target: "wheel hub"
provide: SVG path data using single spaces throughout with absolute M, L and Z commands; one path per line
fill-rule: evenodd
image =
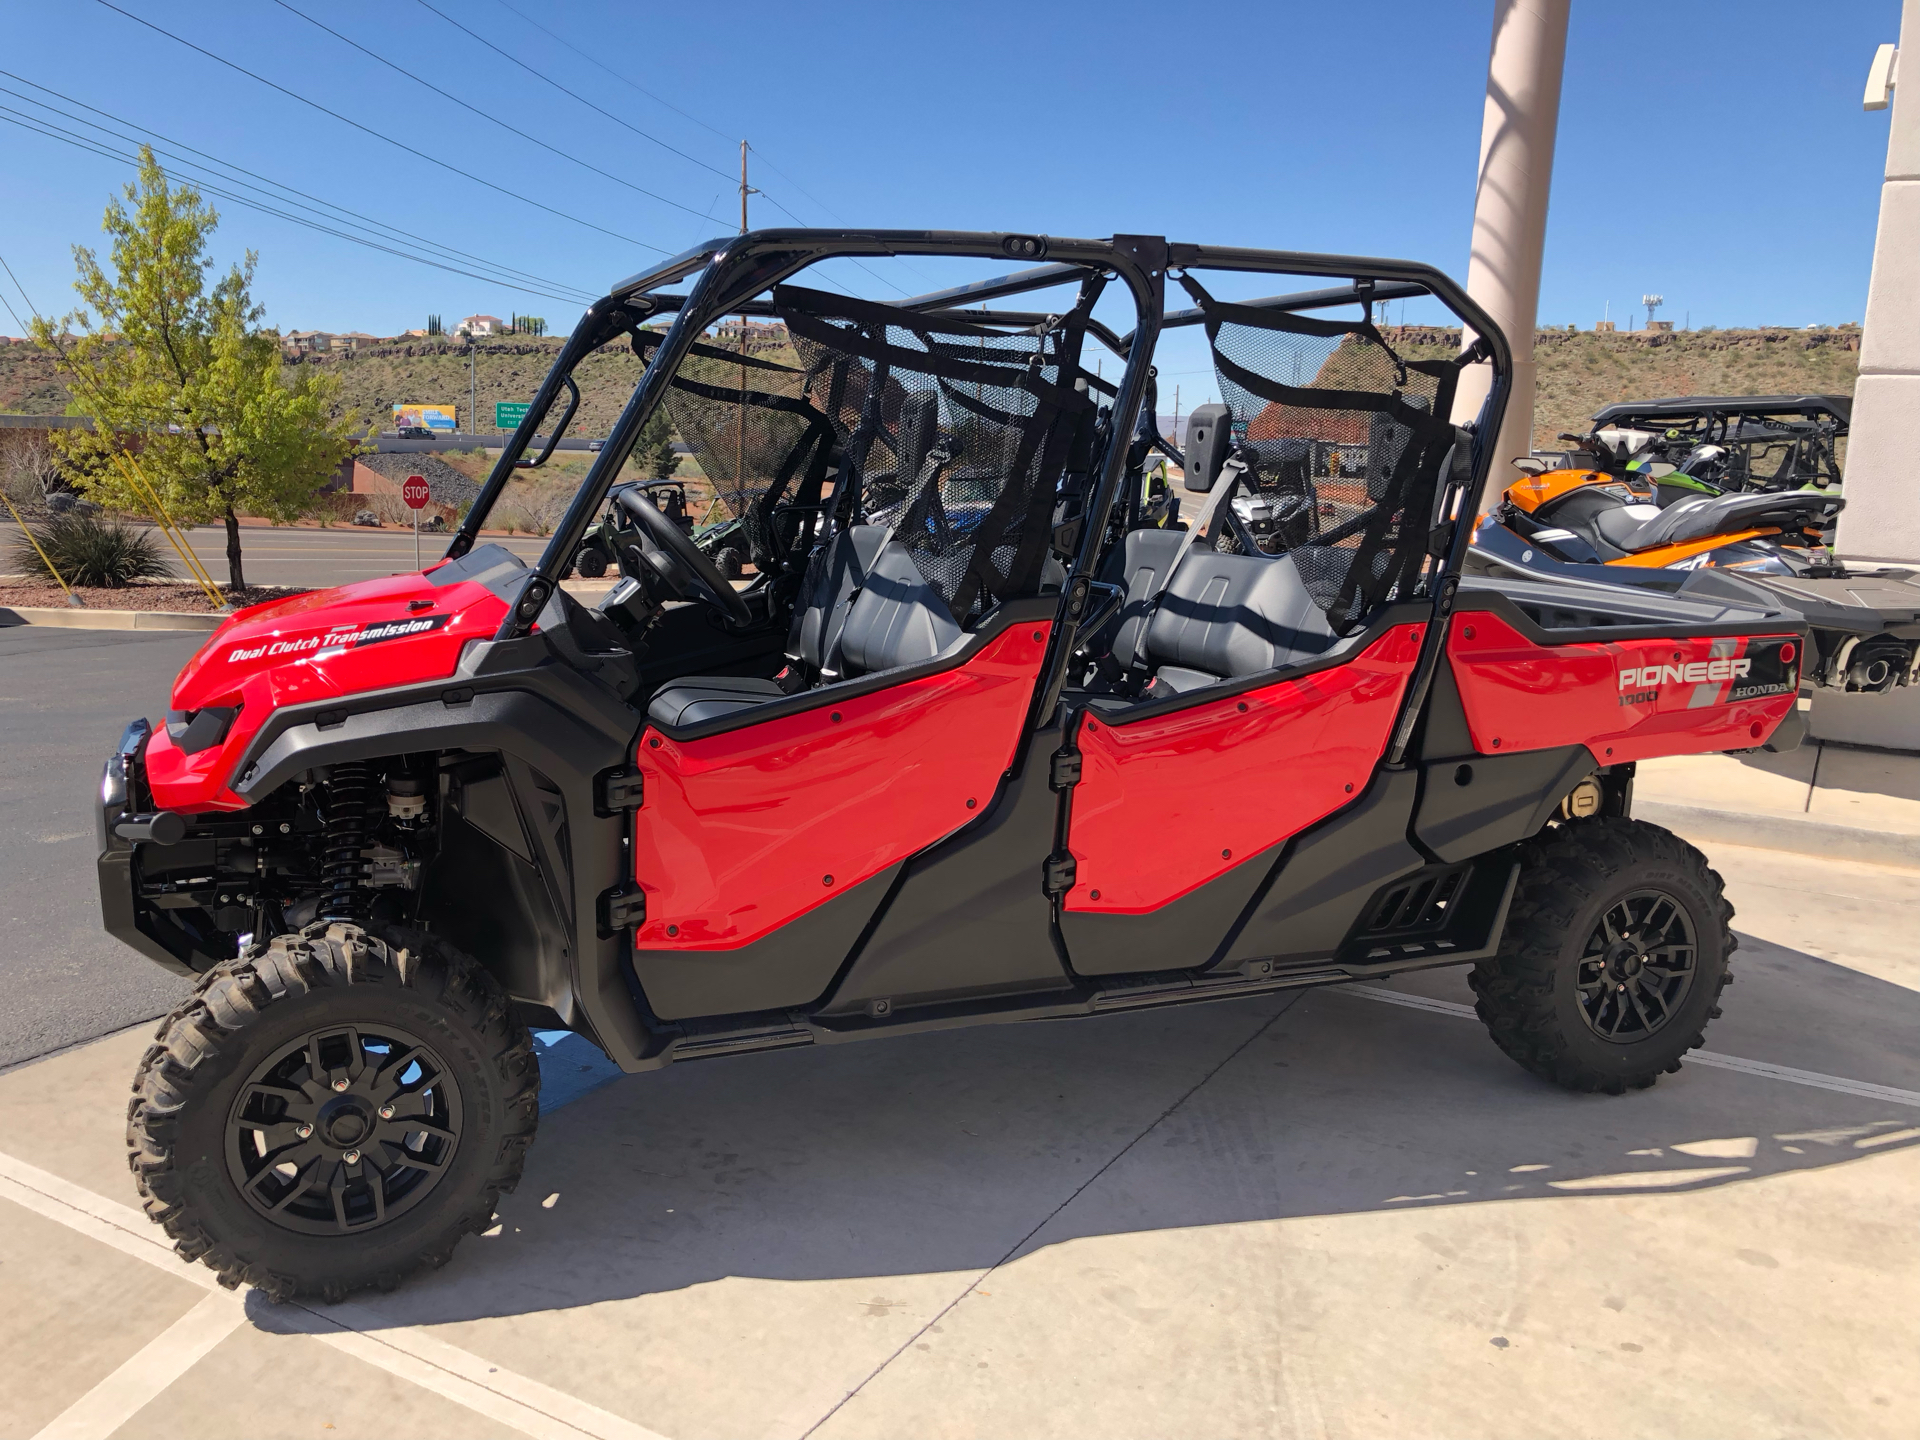
M 437 1053 L 417 1037 L 393 1027 L 318 1030 L 281 1047 L 254 1070 L 237 1096 L 227 1128 L 227 1170 L 248 1205 L 280 1227 L 311 1235 L 356 1232 L 383 1224 L 421 1202 L 447 1173 L 460 1139 L 462 1108 L 458 1089 Z
M 355 1145 L 365 1138 L 372 1126 L 371 1114 L 358 1100 L 343 1098 L 330 1103 L 323 1109 L 320 1124 L 321 1132 L 332 1146 L 347 1148 Z
M 1646 964 L 1647 956 L 1639 938 L 1635 936 L 1625 936 L 1609 945 L 1605 953 L 1605 973 L 1608 979 L 1618 984 L 1628 981 L 1640 974 Z
M 1616 1043 L 1632 1043 L 1646 1038 L 1666 1026 L 1691 988 L 1697 952 L 1692 916 L 1677 897 L 1662 890 L 1648 889 L 1630 893 L 1609 905 L 1599 918 L 1585 946 L 1577 977 L 1578 1003 L 1588 1027 L 1601 1038 Z

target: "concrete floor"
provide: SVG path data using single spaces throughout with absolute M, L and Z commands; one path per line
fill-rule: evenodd
M 936 1435 L 1612 1436 L 1775 1433 L 1909 1437 L 1920 1403 L 1920 1053 L 1912 945 L 1920 873 L 1714 846 L 1741 917 L 1737 979 L 1703 1056 L 1643 1095 L 1575 1098 L 1536 1082 L 1501 1056 L 1469 1017 L 1462 975 L 1434 971 L 1373 993 L 1323 991 L 1082 1023 L 1038 1024 L 692 1065 L 603 1085 L 546 1117 L 522 1187 L 448 1268 L 389 1295 L 315 1310 L 223 1296 L 166 1252 L 133 1204 L 121 1146 L 125 1093 L 144 1027 L 0 1076 L 0 1434 L 797 1436 Z

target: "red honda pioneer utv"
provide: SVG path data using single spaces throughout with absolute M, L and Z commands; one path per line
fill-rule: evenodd
M 229 1282 L 331 1298 L 441 1262 L 518 1179 L 539 1106 L 528 1024 L 574 1029 L 631 1073 L 681 1060 L 1021 1019 L 1084 1016 L 1471 963 L 1482 1019 L 1520 1065 L 1578 1091 L 1646 1087 L 1697 1044 L 1727 979 L 1730 907 L 1698 852 L 1628 814 L 1637 759 L 1763 745 L 1793 716 L 1804 626 L 1761 595 L 1694 599 L 1581 582 L 1466 577 L 1468 530 L 1507 390 L 1508 348 L 1494 324 L 1442 273 L 1412 263 L 1171 244 L 1159 238 L 781 230 L 711 242 L 618 285 L 584 314 L 441 563 L 254 608 L 228 619 L 178 677 L 163 725 L 135 720 L 105 768 L 98 871 L 108 931 L 198 985 L 139 1063 L 129 1121 L 131 1164 L 152 1218 Z M 648 362 L 631 399 L 536 567 L 476 538 L 510 476 L 550 455 L 578 403 L 574 366 L 617 341 Z M 643 427 L 662 405 L 740 526 L 756 576 L 733 585 L 640 486 L 613 484 Z M 1154 433 L 1153 351 L 1178 326 L 1203 327 L 1225 398 L 1182 455 Z M 886 304 L 827 291 L 819 265 L 904 255 L 998 261 L 999 278 Z M 1373 299 L 1430 295 L 1482 338 L 1454 363 L 1401 359 L 1368 320 Z M 1266 464 L 1314 516 L 1275 553 L 1215 548 L 1235 493 L 1257 491 Z M 1154 448 L 1181 462 L 1200 509 L 1192 529 L 1162 529 L 1140 482 Z M 561 587 L 593 526 L 622 576 L 591 609 Z M 1491 399 L 1473 427 L 1452 424 L 1455 383 L 1468 364 L 1492 367 Z M 776 322 L 786 341 L 739 354 L 712 332 L 734 314 Z M 1089 362 L 1094 344 L 1120 358 L 1117 385 Z M 1321 287 L 1258 299 L 1279 274 Z M 522 457 L 565 393 L 540 457 Z M 1170 279 L 1192 303 L 1166 313 Z

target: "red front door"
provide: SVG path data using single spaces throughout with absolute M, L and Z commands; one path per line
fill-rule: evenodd
M 1045 651 L 1050 622 L 1011 627 L 958 667 L 839 700 L 826 688 L 816 708 L 701 739 L 679 742 L 648 729 L 636 754 L 646 796 L 634 828 L 634 877 L 646 896 L 646 917 L 634 941 L 643 950 L 732 950 L 751 943 L 956 830 L 984 812 L 1012 761 Z

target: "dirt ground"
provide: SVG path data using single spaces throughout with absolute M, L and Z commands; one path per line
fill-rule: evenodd
M 88 608 L 161 612 L 212 613 L 216 608 L 199 586 L 182 582 L 148 582 L 119 588 L 77 587 L 75 591 Z M 67 605 L 66 595 L 57 584 L 47 583 L 0 583 L 0 607 L 57 607 Z M 228 601 L 237 609 L 305 593 L 309 587 L 254 586 L 228 593 Z

